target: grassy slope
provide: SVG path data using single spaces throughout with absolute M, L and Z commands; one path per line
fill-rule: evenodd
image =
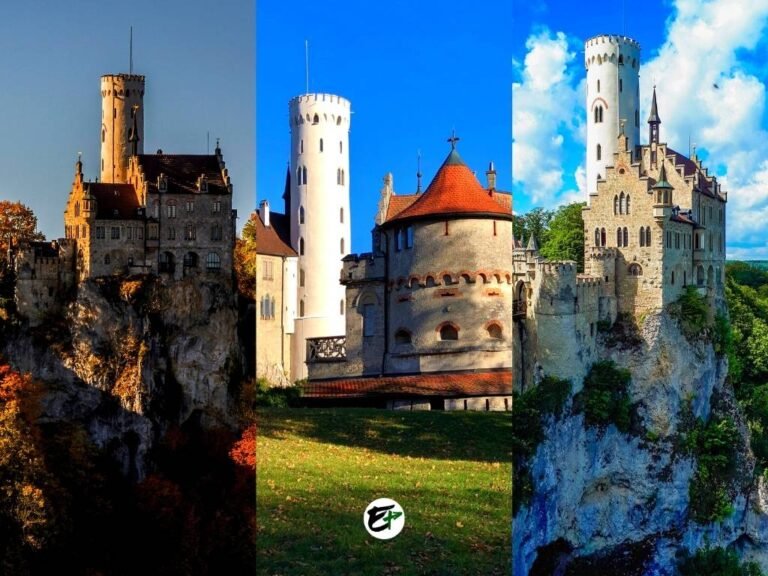
M 263 410 L 258 413 L 257 466 L 257 557 L 258 575 L 325 575 L 508 574 L 510 570 L 511 540 L 511 415 L 502 413 L 430 412 L 401 412 L 361 409 L 327 410 Z M 363 526 L 363 511 L 370 501 L 384 496 L 396 499 L 404 509 L 406 518 L 404 531 L 391 541 L 379 541 L 369 536 Z

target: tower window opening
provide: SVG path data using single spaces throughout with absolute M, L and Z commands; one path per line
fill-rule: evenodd
M 617 228 L 617 245 L 618 247 L 622 247 L 622 238 L 623 240 L 622 232 L 621 228 Z
M 619 81 L 619 92 L 623 92 L 623 79 L 620 78 Z
M 619 199 L 618 195 L 614 195 L 614 202 L 613 207 L 614 215 L 618 215 L 619 211 Z
M 649 247 L 651 246 L 651 231 L 650 227 L 646 227 L 645 232 L 645 245 Z
M 643 272 L 641 267 L 638 263 L 634 263 L 629 266 L 628 270 L 628 274 L 631 276 L 641 276 Z
M 344 223 L 344 209 L 342 206 L 340 209 L 340 223 Z
M 599 229 L 596 228 L 595 231 L 595 246 L 600 246 L 600 233 Z
M 344 255 L 345 253 L 345 243 L 344 238 L 341 238 L 340 241 L 340 251 L 341 255 Z
M 628 239 L 629 240 L 628 232 L 628 228 L 624 226 L 623 231 L 623 246 L 626 247 L 629 245 Z
M 454 324 L 447 323 L 440 327 L 439 332 L 440 336 L 440 340 L 445 341 L 454 340 L 452 341 L 458 340 L 458 329 Z
M 303 142 L 303 138 L 300 142 L 300 153 L 303 154 L 304 150 Z
M 341 141 L 339 141 L 339 152 L 342 153 L 343 153 L 343 142 Z
M 600 88 L 601 86 L 599 78 L 597 81 L 597 92 L 600 93 Z
M 597 144 L 596 151 L 596 160 L 600 161 L 601 159 L 601 145 L 599 144 Z
M 412 336 L 410 332 L 404 329 L 399 329 L 395 334 L 395 344 L 406 345 L 412 343 Z
M 642 247 L 646 246 L 645 245 L 645 231 L 644 227 L 640 227 L 639 236 L 639 245 Z
M 299 241 L 299 255 L 302 255 L 302 257 L 305 253 L 305 242 L 302 236 Z
M 601 228 L 601 241 L 600 245 L 604 247 L 605 245 L 606 247 L 606 232 L 605 228 Z
M 407 226 L 405 230 L 405 248 L 412 248 L 414 243 L 414 235 L 412 226 Z
M 305 287 L 305 271 L 304 269 L 300 269 L 299 281 L 300 287 Z
M 489 325 L 487 329 L 488 336 L 492 339 L 497 340 L 501 340 L 503 336 L 502 328 L 499 324 L 494 322 Z
M 315 114 L 312 121 L 313 124 L 318 124 L 319 122 L 319 118 L 318 114 Z
M 631 195 L 627 194 L 626 199 L 626 207 L 625 205 L 626 210 L 625 212 L 628 216 L 630 213 L 630 196 Z
M 324 148 L 323 140 L 324 139 L 320 138 L 319 143 L 319 151 L 322 152 L 323 152 Z
M 302 317 L 305 315 L 305 304 L 304 300 L 301 300 L 299 304 L 299 316 Z
M 300 206 L 299 211 L 299 222 L 300 224 L 304 224 L 305 222 L 305 211 L 303 206 Z
M 302 169 L 302 176 L 303 184 L 306 185 L 307 183 L 307 168 L 305 165 Z

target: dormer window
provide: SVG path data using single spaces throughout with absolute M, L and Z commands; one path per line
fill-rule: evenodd
M 207 178 L 205 174 L 202 174 L 198 179 L 197 185 L 198 187 L 198 191 L 202 193 L 207 193 L 208 191 L 208 185 Z
M 167 190 L 167 178 L 165 174 L 161 173 L 158 178 L 158 190 L 161 192 L 166 192 Z

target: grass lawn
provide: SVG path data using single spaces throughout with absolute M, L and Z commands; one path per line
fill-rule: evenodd
M 261 409 L 257 414 L 257 574 L 273 576 L 410 575 L 506 575 L 510 573 L 511 539 L 511 415 L 507 413 L 453 412 L 408 412 L 367 409 Z M 369 502 L 380 497 L 393 498 L 404 508 L 405 530 L 391 541 L 380 541 L 368 535 L 363 525 L 363 513 Z

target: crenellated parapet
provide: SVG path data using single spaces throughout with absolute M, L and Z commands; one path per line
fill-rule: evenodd
M 381 253 L 376 254 L 369 252 L 365 253 L 351 254 L 342 259 L 342 269 L 340 281 L 342 285 L 347 285 L 357 283 L 375 281 L 383 281 L 385 277 L 385 255 Z

